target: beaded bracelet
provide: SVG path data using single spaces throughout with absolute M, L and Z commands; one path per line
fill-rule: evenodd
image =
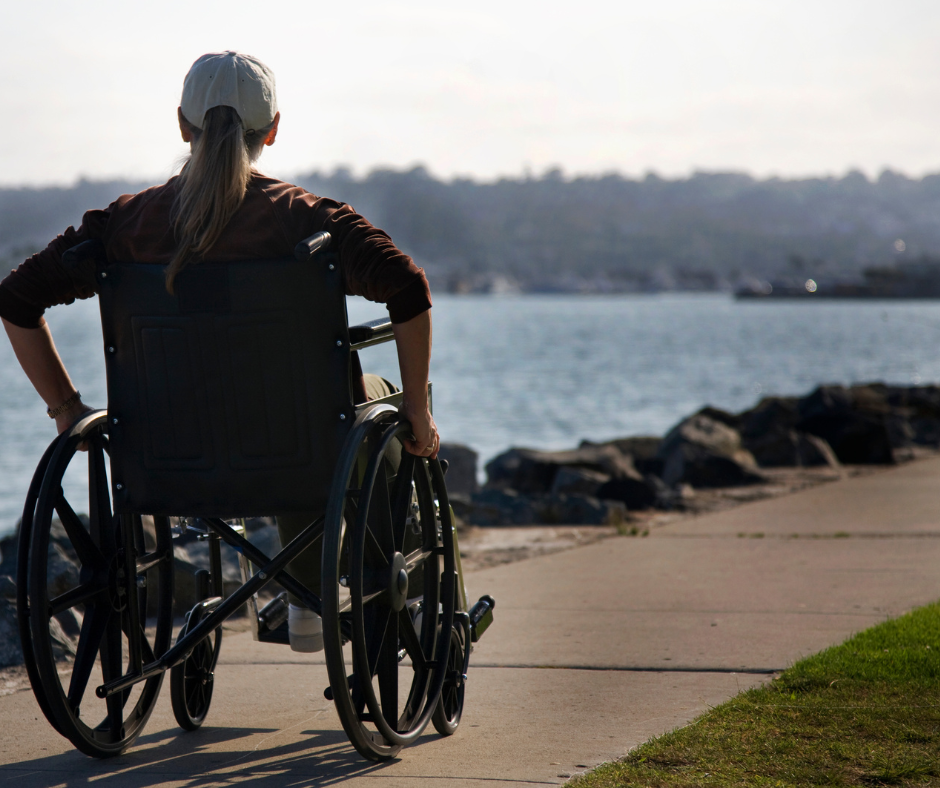
M 81 395 L 79 391 L 77 391 L 54 409 L 47 408 L 47 415 L 52 419 L 56 418 L 67 411 L 81 400 Z

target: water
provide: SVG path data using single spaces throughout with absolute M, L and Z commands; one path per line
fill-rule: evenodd
M 940 302 L 735 302 L 724 295 L 601 296 L 440 296 L 435 296 L 433 376 L 435 416 L 444 440 L 468 443 L 486 460 L 507 447 L 571 448 L 584 438 L 599 440 L 634 434 L 662 434 L 678 420 L 707 403 L 734 411 L 752 406 L 763 393 L 803 394 L 822 382 L 845 383 L 879 380 L 903 384 L 940 382 Z M 9 345 L 0 341 L 0 534 L 13 530 L 32 472 L 55 431 L 42 403 L 18 368 Z M 102 407 L 106 402 L 103 355 L 96 300 L 51 309 L 48 315 L 61 355 L 87 403 Z M 363 368 L 397 380 L 395 346 L 385 345 L 362 352 Z M 385 314 L 381 306 L 351 298 L 350 321 L 356 322 Z

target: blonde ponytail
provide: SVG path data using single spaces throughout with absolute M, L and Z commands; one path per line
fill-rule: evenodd
M 206 254 L 213 246 L 243 201 L 251 175 L 251 162 L 259 155 L 270 128 L 254 131 L 246 135 L 237 112 L 232 107 L 218 106 L 206 111 L 202 130 L 190 125 L 193 136 L 192 151 L 178 178 L 178 190 L 172 213 L 172 223 L 178 246 L 165 274 L 167 291 L 173 294 L 175 278 L 188 263 Z

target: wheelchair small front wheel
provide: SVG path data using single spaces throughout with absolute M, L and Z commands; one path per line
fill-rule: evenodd
M 171 704 L 176 721 L 185 731 L 195 731 L 202 725 L 209 711 L 214 687 L 214 671 L 218 657 L 221 634 L 221 627 L 198 643 L 183 662 L 171 669 Z M 198 606 L 190 614 L 186 624 L 180 631 L 177 642 L 196 626 L 202 618 L 203 607 Z
M 436 731 L 443 736 L 450 736 L 457 730 L 462 714 L 464 702 L 466 675 L 470 644 L 462 627 L 456 621 L 451 631 L 450 648 L 447 663 L 447 672 L 439 701 L 432 717 L 432 723 Z

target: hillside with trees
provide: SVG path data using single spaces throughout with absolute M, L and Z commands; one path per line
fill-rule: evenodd
M 911 179 L 887 170 L 873 181 L 856 171 L 842 177 L 794 180 L 760 179 L 736 173 L 697 173 L 688 178 L 666 179 L 650 174 L 640 180 L 611 175 L 569 178 L 556 169 L 538 177 L 506 178 L 493 182 L 436 179 L 420 167 L 405 171 L 377 170 L 357 179 L 344 169 L 298 176 L 295 181 L 311 191 L 346 201 L 391 235 L 398 245 L 425 267 L 435 289 L 462 292 L 514 287 L 525 291 L 633 291 L 724 288 L 745 277 L 850 277 L 867 267 L 940 254 L 940 174 Z M 65 226 L 79 222 L 84 208 L 104 206 L 120 193 L 139 190 L 148 184 L 80 181 L 71 188 L 0 189 L 0 255 L 7 268 L 42 246 Z

